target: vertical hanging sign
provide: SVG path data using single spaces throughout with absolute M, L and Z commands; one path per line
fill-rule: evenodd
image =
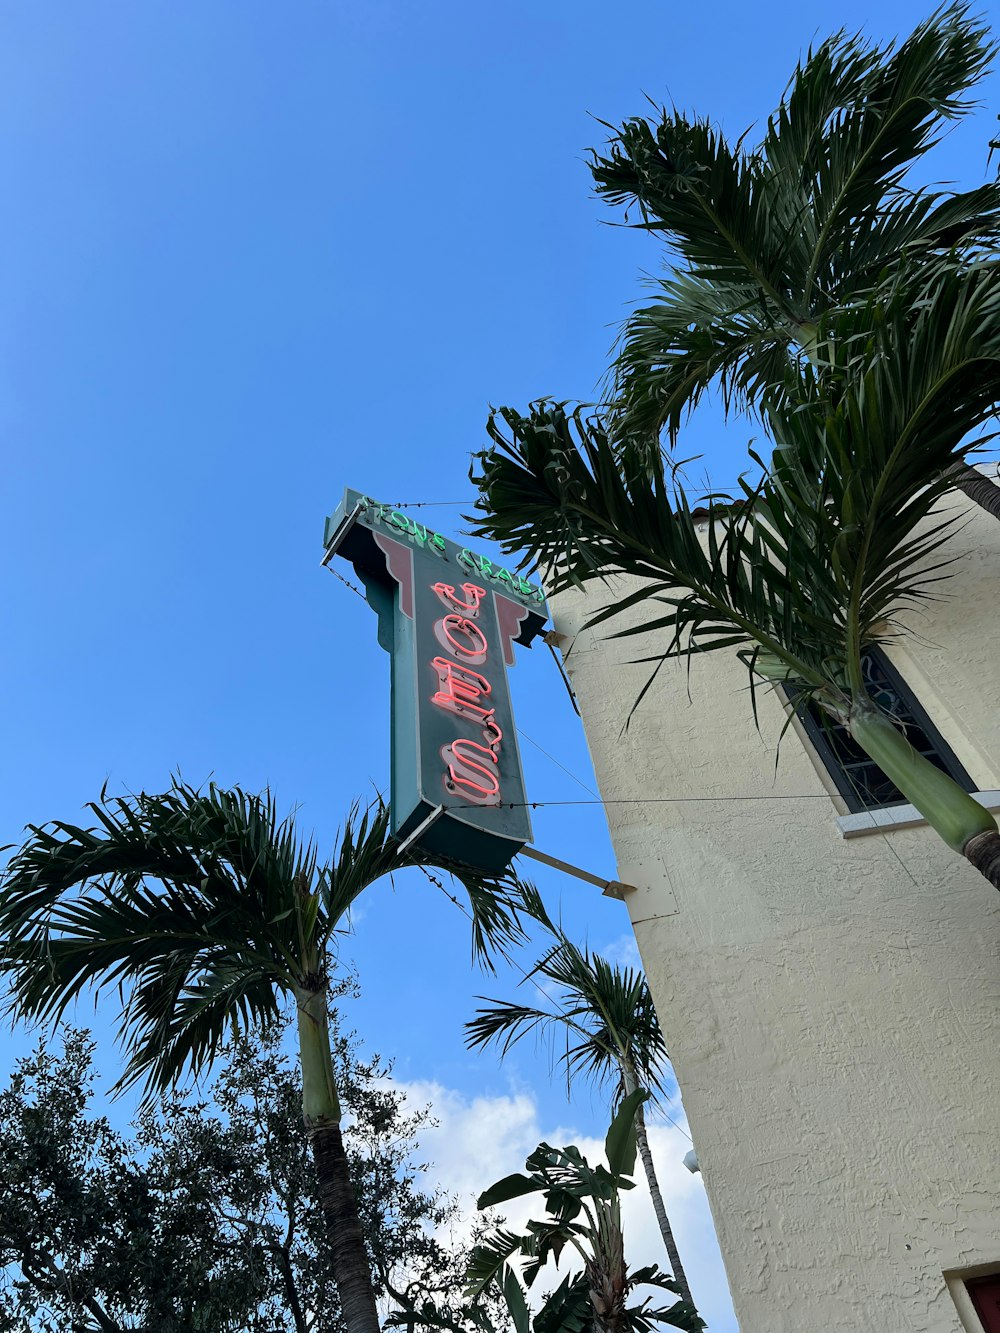
M 514 665 L 514 643 L 528 646 L 547 621 L 547 610 L 541 589 L 387 506 L 349 489 L 341 505 L 326 523 L 324 564 L 337 553 L 352 563 L 378 616 L 378 639 L 391 658 L 391 800 L 393 833 L 440 855 L 492 872 L 501 871 L 532 837 L 507 677 L 507 667 Z

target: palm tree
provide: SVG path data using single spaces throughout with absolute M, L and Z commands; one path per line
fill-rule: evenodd
M 756 410 L 767 428 L 786 391 L 788 362 L 817 355 L 817 327 L 822 317 L 863 304 L 903 268 L 937 264 L 947 254 L 959 265 L 980 257 L 1000 239 L 1000 184 L 992 181 L 967 192 L 927 192 L 905 185 L 906 174 L 939 138 L 945 126 L 970 108 L 965 94 L 982 79 L 996 51 L 985 29 L 962 3 L 939 10 L 897 48 L 880 48 L 841 33 L 820 44 L 797 69 L 757 148 L 732 147 L 709 122 L 664 109 L 655 123 L 637 117 L 616 128 L 605 154 L 593 154 L 592 169 L 598 192 L 613 204 L 637 208 L 642 226 L 667 244 L 672 272 L 655 283 L 656 298 L 627 319 L 613 370 L 609 425 L 613 433 L 676 441 L 683 419 L 711 386 L 719 388 L 725 408 Z M 954 484 L 1000 519 L 1000 489 L 958 455 L 949 464 Z
M 473 1250 L 468 1266 L 469 1292 L 475 1299 L 491 1288 L 501 1287 L 518 1333 L 529 1333 L 529 1313 L 518 1279 L 509 1262 L 516 1257 L 524 1261 L 522 1272 L 526 1285 L 531 1287 L 550 1258 L 557 1264 L 563 1252 L 575 1250 L 583 1265 L 581 1274 L 569 1274 L 547 1298 L 532 1324 L 537 1333 L 543 1330 L 577 1331 L 590 1325 L 596 1333 L 649 1333 L 658 1323 L 698 1333 L 707 1327 L 676 1280 L 650 1265 L 630 1272 L 625 1259 L 620 1194 L 632 1186 L 637 1140 L 634 1116 L 648 1094 L 640 1088 L 624 1097 L 605 1138 L 606 1165 L 593 1168 L 575 1145 L 555 1149 L 543 1141 L 526 1159 L 526 1174 L 514 1173 L 495 1183 L 478 1198 L 480 1210 L 540 1192 L 545 1199 L 546 1217 L 528 1222 L 525 1233 L 520 1236 L 502 1226 L 491 1229 Z M 636 1288 L 647 1285 L 682 1295 L 682 1300 L 666 1308 L 651 1309 L 649 1297 L 630 1307 L 627 1299 Z
M 942 547 L 954 522 L 935 508 L 949 487 L 948 469 L 965 455 L 967 433 L 991 417 L 1000 358 L 1000 273 L 992 266 L 958 267 L 948 259 L 850 311 L 833 311 L 817 322 L 817 363 L 787 370 L 783 400 L 771 410 L 777 449 L 757 488 L 742 482 L 738 506 L 730 495 L 712 497 L 714 516 L 704 546 L 684 492 L 642 440 L 612 439 L 601 418 L 548 402 L 534 403 L 525 416 L 506 407 L 489 418 L 493 447 L 480 455 L 477 531 L 546 571 L 551 592 L 621 573 L 643 579 L 641 587 L 603 610 L 591 624 L 644 602 L 651 614 L 630 633 L 659 631 L 665 636 L 654 660 L 725 648 L 741 650 L 753 681 L 785 682 L 803 709 L 811 700 L 842 724 L 947 843 L 1000 889 L 1000 829 L 983 807 L 917 752 L 867 692 L 861 658 L 868 647 L 907 632 L 902 616 L 950 574 Z
M 163 794 L 99 800 L 87 806 L 98 822 L 90 829 L 62 822 L 29 827 L 30 836 L 9 862 L 0 887 L 1 966 L 11 982 L 11 1011 L 18 1018 L 55 1023 L 70 1003 L 87 991 L 115 995 L 119 1004 L 118 1036 L 129 1056 L 119 1087 L 144 1079 L 146 1096 L 165 1092 L 186 1075 L 198 1075 L 210 1065 L 228 1034 L 266 1026 L 279 1016 L 281 998 L 294 998 L 301 1058 L 303 1106 L 329 1236 L 334 1275 L 349 1333 L 377 1333 L 379 1327 L 365 1248 L 340 1128 L 342 1111 L 332 1065 L 327 1006 L 332 938 L 363 889 L 396 870 L 430 863 L 419 850 L 402 854 L 389 832 L 389 812 L 382 803 L 349 812 L 331 860 L 321 865 L 314 842 L 300 839 L 290 818 L 279 819 L 271 794 L 250 795 L 237 788 L 197 790 L 177 781 Z M 520 938 L 514 877 L 488 879 L 452 867 L 469 895 L 475 948 L 481 957 Z
M 566 1047 L 561 1057 L 569 1084 L 577 1073 L 603 1087 L 611 1083 L 611 1109 L 616 1113 L 627 1096 L 641 1088 L 658 1099 L 665 1096 L 666 1046 L 645 977 L 640 970 L 613 965 L 604 958 L 574 944 L 560 929 L 550 927 L 558 939 L 525 978 L 541 978 L 559 988 L 546 1009 L 491 999 L 466 1026 L 469 1048 L 499 1047 L 502 1055 L 528 1033 L 565 1034 Z M 637 1101 L 634 1124 L 637 1143 L 660 1231 L 680 1294 L 687 1303 L 694 1304 L 658 1183 L 648 1139 L 642 1102 Z

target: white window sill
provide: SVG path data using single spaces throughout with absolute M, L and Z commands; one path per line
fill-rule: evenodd
M 920 827 L 925 825 L 926 821 L 913 805 L 906 804 L 889 808 L 838 816 L 837 825 L 842 837 L 846 839 L 878 833 L 893 829 Z M 1000 790 L 989 790 L 971 793 L 975 799 L 987 809 L 993 811 L 1000 811 Z

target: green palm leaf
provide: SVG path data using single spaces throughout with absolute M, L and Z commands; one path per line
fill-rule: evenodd
M 505 1056 L 513 1045 L 532 1033 L 564 1045 L 560 1055 L 569 1083 L 576 1074 L 592 1079 L 599 1086 L 610 1085 L 616 1107 L 636 1083 L 658 1097 L 665 1097 L 667 1051 L 645 978 L 639 970 L 613 965 L 599 955 L 578 947 L 560 931 L 553 929 L 558 939 L 527 975 L 526 980 L 540 978 L 543 990 L 553 998 L 549 1009 L 491 999 L 466 1025 L 467 1043 L 473 1049 L 496 1045 Z
M 433 859 L 420 852 L 401 854 L 389 831 L 389 809 L 380 801 L 350 811 L 328 865 L 319 866 L 314 844 L 297 836 L 292 820 L 279 818 L 273 798 L 210 786 L 199 791 L 177 780 L 166 793 L 99 800 L 88 807 L 96 822 L 89 828 L 63 822 L 30 827 L 28 840 L 11 858 L 0 886 L 0 937 L 5 945 L 0 966 L 11 982 L 11 1010 L 21 1017 L 52 1023 L 83 994 L 115 992 L 120 1003 L 119 1036 L 129 1055 L 122 1084 L 144 1079 L 147 1092 L 159 1092 L 208 1065 L 231 1032 L 268 1022 L 278 1015 L 281 994 L 325 989 L 328 940 L 360 893 L 383 876 L 408 867 L 428 868 Z M 523 937 L 521 913 L 530 909 L 531 892 L 511 874 L 492 878 L 455 866 L 472 904 L 473 947 L 488 964 L 493 950 L 505 950 Z
M 789 374 L 786 402 L 772 411 L 776 451 L 757 488 L 744 484 L 738 501 L 719 496 L 703 535 L 684 494 L 643 440 L 612 441 L 600 417 L 542 401 L 525 416 L 505 408 L 488 423 L 494 447 L 481 455 L 478 530 L 547 570 L 553 591 L 621 573 L 641 579 L 640 587 L 591 617 L 591 625 L 605 621 L 645 600 L 652 614 L 625 634 L 661 633 L 653 670 L 673 656 L 740 646 L 751 675 L 793 683 L 800 709 L 812 698 L 842 723 L 946 841 L 1000 888 L 996 822 L 961 788 L 914 752 L 867 694 L 860 659 L 865 647 L 904 631 L 906 610 L 935 594 L 954 568 L 942 548 L 955 521 L 936 507 L 951 486 L 951 471 L 969 450 L 968 434 L 991 419 L 1000 369 L 1000 279 L 993 264 L 958 265 L 951 259 L 900 270 L 891 284 L 854 309 L 833 311 L 818 322 L 811 363 Z
M 614 434 L 655 437 L 664 426 L 674 442 L 685 414 L 716 383 L 727 407 L 759 409 L 768 425 L 771 407 L 785 402 L 788 357 L 812 351 L 816 324 L 823 315 L 863 303 L 903 263 L 932 262 L 953 251 L 967 259 L 996 244 L 1000 227 L 1000 187 L 995 182 L 960 193 L 924 192 L 907 186 L 905 174 L 935 143 L 946 123 L 969 109 L 968 93 L 984 75 L 995 53 L 985 29 L 964 4 L 941 9 L 898 47 L 878 47 L 842 33 L 819 45 L 798 68 L 757 149 L 729 148 L 708 122 L 693 121 L 675 110 L 664 110 L 655 124 L 637 117 L 617 129 L 605 155 L 593 154 L 592 169 L 598 191 L 613 204 L 639 207 L 642 227 L 663 238 L 676 260 L 676 272 L 656 284 L 657 297 L 627 320 L 613 371 L 609 424 Z
M 759 487 L 713 499 L 717 518 L 702 538 L 683 489 L 638 445 L 613 446 L 601 419 L 551 403 L 536 403 L 526 416 L 504 408 L 489 421 L 494 448 L 481 456 L 478 531 L 549 571 L 553 591 L 620 572 L 647 580 L 634 595 L 609 607 L 603 619 L 646 599 L 656 611 L 637 632 L 668 630 L 664 657 L 745 643 L 771 653 L 793 677 L 830 695 L 851 690 L 852 665 L 863 647 L 894 632 L 898 612 L 926 595 L 945 570 L 934 554 L 949 530 L 948 518 L 929 518 L 949 485 L 948 468 L 967 451 L 967 433 L 990 418 L 1000 360 L 996 315 L 1000 285 L 990 266 L 959 269 L 944 263 L 853 311 L 832 313 L 817 326 L 818 364 L 796 373 L 793 400 L 772 415 L 778 447 Z

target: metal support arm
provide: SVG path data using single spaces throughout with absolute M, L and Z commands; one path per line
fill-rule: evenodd
M 607 880 L 557 858 L 526 845 L 522 849 L 520 854 L 531 858 L 602 889 L 603 895 L 614 899 L 623 900 L 626 892 L 635 887 L 616 880 Z

